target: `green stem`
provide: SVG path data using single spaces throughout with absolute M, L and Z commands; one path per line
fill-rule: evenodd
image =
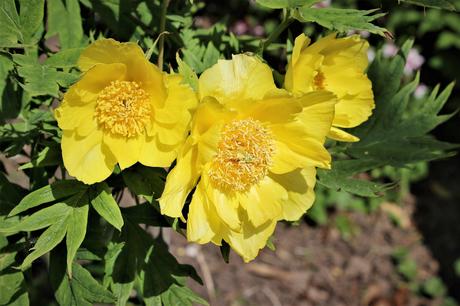
M 161 70 L 163 70 L 163 66 L 164 48 L 164 37 L 163 33 L 165 32 L 167 10 L 170 0 L 162 0 L 161 7 L 161 12 L 160 27 L 159 31 L 160 35 L 159 40 L 159 45 L 158 66 Z
M 258 53 L 262 57 L 263 53 L 271 43 L 273 43 L 279 36 L 279 35 L 295 20 L 290 17 L 288 13 L 285 13 L 283 20 L 274 30 L 268 37 L 267 39 L 263 40 L 259 48 Z

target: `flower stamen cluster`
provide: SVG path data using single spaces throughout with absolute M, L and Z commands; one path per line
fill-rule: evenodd
M 221 134 L 221 138 L 217 148 L 217 154 L 213 160 L 209 172 L 209 176 L 212 184 L 221 189 L 231 191 L 246 191 L 265 177 L 272 162 L 272 158 L 275 151 L 275 145 L 274 140 L 268 129 L 262 125 L 260 121 L 249 118 L 250 119 L 234 120 L 224 126 Z
M 111 82 L 108 86 L 104 88 L 98 96 L 95 112 L 95 117 L 99 125 L 105 130 L 113 134 L 128 137 L 133 137 L 142 133 L 150 120 L 151 114 L 151 105 L 149 101 L 150 95 L 140 87 L 139 83 L 132 81 L 121 81 L 117 80 Z

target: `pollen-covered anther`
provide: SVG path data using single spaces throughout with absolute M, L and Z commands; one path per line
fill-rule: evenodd
M 324 72 L 318 71 L 314 78 L 314 84 L 315 90 L 324 90 L 326 86 L 325 77 L 323 73 Z
M 151 106 L 148 93 L 144 91 L 138 83 L 133 81 L 121 81 L 117 80 L 112 82 L 101 91 L 97 98 L 97 102 L 95 112 L 95 117 L 98 123 L 104 130 L 113 134 L 128 137 L 133 137 L 144 132 L 146 126 L 150 120 L 151 112 Z
M 218 144 L 217 153 L 211 164 L 209 172 L 210 181 L 214 186 L 227 191 L 247 191 L 252 186 L 256 184 L 266 176 L 271 165 L 273 156 L 275 151 L 275 142 L 268 128 L 264 127 L 260 121 L 249 118 L 250 119 L 234 120 L 225 125 L 221 133 L 221 138 Z

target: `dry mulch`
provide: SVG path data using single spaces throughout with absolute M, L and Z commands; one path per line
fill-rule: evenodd
M 334 226 L 312 226 L 302 221 L 300 225 L 278 224 L 274 239 L 276 251 L 264 249 L 255 261 L 245 265 L 236 254 L 231 254 L 230 263 L 226 264 L 223 260 L 218 247 L 209 244 L 204 246 L 186 243 L 183 237 L 172 233 L 171 249 L 181 262 L 193 264 L 205 282 L 204 286 L 191 282 L 192 287 L 215 306 L 259 305 L 288 306 L 351 306 L 356 305 L 391 306 L 441 305 L 441 301 L 424 297 L 411 291 L 401 275 L 397 272 L 392 255 L 396 247 L 406 247 L 410 252 L 410 257 L 416 261 L 418 266 L 417 277 L 421 281 L 437 274 L 439 266 L 421 240 L 421 236 L 411 220 L 414 203 L 406 203 L 403 208 L 390 204 L 376 212 L 369 215 L 354 212 L 345 214 L 353 224 L 354 235 L 346 240 Z M 389 210 L 400 214 L 400 219 L 408 221 L 397 226 L 388 215 Z

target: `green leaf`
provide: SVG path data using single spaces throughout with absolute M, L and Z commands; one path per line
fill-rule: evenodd
M 352 30 L 359 30 L 366 31 L 383 36 L 391 35 L 386 29 L 375 25 L 370 22 L 385 15 L 384 13 L 372 14 L 378 9 L 370 10 L 342 9 L 334 8 L 320 8 L 322 9 L 304 7 L 299 9 L 295 15 L 296 19 L 302 22 L 315 22 L 326 28 L 341 32 L 346 32 Z
M 105 257 L 105 273 L 104 284 L 110 287 L 113 292 L 123 300 L 118 303 L 124 305 L 134 283 L 138 284 L 138 292 L 146 304 L 157 306 L 160 300 L 165 305 L 189 305 L 193 302 L 208 304 L 185 287 L 186 276 L 190 276 L 202 283 L 192 266 L 179 264 L 169 252 L 167 246 L 161 238 L 154 239 L 136 224 L 127 219 L 120 235 L 115 237 L 108 247 L 108 251 Z
M 348 175 L 342 176 L 335 171 L 321 170 L 318 171 L 319 181 L 320 184 L 329 188 L 337 191 L 341 190 L 358 195 L 366 197 L 374 197 L 378 196 L 378 193 L 384 191 L 386 187 L 377 183 L 371 181 L 367 181 L 359 179 L 355 179 L 347 177 Z
M 442 281 L 439 277 L 431 277 L 423 283 L 422 288 L 423 292 L 429 296 L 434 297 L 440 297 L 445 295 L 447 291 L 446 287 Z
M 98 213 L 102 217 L 119 231 L 120 231 L 124 223 L 119 206 L 112 196 L 108 186 L 106 183 L 100 183 L 95 186 L 94 194 L 92 194 L 91 199 L 91 203 L 93 207 Z
M 50 67 L 57 68 L 62 68 L 67 69 L 72 68 L 77 66 L 77 63 L 81 53 L 83 50 L 83 48 L 69 48 L 71 49 L 66 49 L 62 50 L 57 53 L 56 53 L 51 56 L 46 60 L 45 65 Z
M 458 278 L 459 276 L 460 278 L 460 258 L 458 258 L 454 263 L 454 271 Z
M 154 201 L 154 197 L 159 198 L 163 192 L 166 175 L 166 173 L 163 169 L 159 168 L 155 168 L 142 166 L 135 166 L 122 172 L 123 179 L 125 183 L 128 187 L 130 191 L 139 196 L 141 196 L 151 203 Z
M 194 70 L 181 59 L 178 53 L 176 55 L 176 62 L 177 60 L 179 74 L 183 76 L 184 80 L 184 82 L 188 84 L 192 87 L 194 91 L 198 91 L 198 78 Z
M 13 216 L 32 208 L 39 206 L 39 205 L 63 199 L 84 191 L 89 187 L 80 182 L 75 180 L 62 180 L 58 181 L 34 191 L 23 198 L 21 202 L 10 212 L 9 216 Z
M 20 46 L 18 42 L 32 46 L 38 41 L 37 32 L 41 30 L 44 13 L 44 0 L 19 0 L 20 12 L 17 11 L 15 0 L 2 0 L 0 3 L 0 28 L 2 29 L 0 32 L 0 47 L 15 47 Z
M 143 224 L 152 226 L 167 227 L 171 226 L 165 216 L 161 214 L 159 210 L 153 204 L 147 203 L 136 205 L 121 209 L 122 215 L 127 218 L 132 222 L 136 224 Z
M 328 170 L 318 169 L 319 183 L 324 186 L 337 191 L 342 190 L 351 193 L 366 197 L 376 197 L 380 193 L 384 191 L 390 187 L 390 185 L 384 185 L 369 181 L 351 177 L 352 175 L 372 169 L 375 165 L 375 162 L 364 158 L 357 160 L 350 160 L 334 161 L 332 165 L 332 169 Z
M 206 300 L 205 300 L 194 293 L 190 288 L 173 284 L 170 289 L 161 295 L 161 299 L 164 305 L 179 305 L 190 306 L 198 304 L 205 305 L 209 305 Z
M 52 166 L 59 165 L 62 161 L 60 145 L 54 142 L 53 142 L 48 145 L 34 157 L 31 161 L 20 166 L 19 170 L 41 167 Z
M 26 191 L 21 187 L 17 185 L 10 182 L 6 177 L 4 173 L 0 172 L 0 194 L 2 195 L 0 198 L 0 215 L 7 215 L 17 204 L 23 197 Z M 0 226 L 1 228 L 5 226 Z
M 2 96 L 2 103 L 0 103 L 0 122 L 2 122 L 6 119 L 12 119 L 17 117 L 19 113 L 21 108 L 21 104 L 17 97 L 15 93 L 15 87 L 18 87 L 12 81 L 10 77 L 14 67 L 12 59 L 8 56 L 4 54 L 0 54 L 0 96 Z
M 85 237 L 87 228 L 89 206 L 87 202 L 87 197 L 83 196 L 78 199 L 68 218 L 67 225 L 66 245 L 67 247 L 67 267 L 70 279 L 72 277 L 72 264 L 78 249 L 82 243 Z
M 0 227 L 0 232 L 7 233 L 15 233 L 21 231 L 33 231 L 45 228 L 53 224 L 58 220 L 64 219 L 70 214 L 71 208 L 67 204 L 63 203 L 58 203 L 51 206 L 45 208 L 33 214 L 22 219 L 20 223 L 17 224 L 12 227 L 8 227 L 4 228 Z
M 406 280 L 411 281 L 415 279 L 417 275 L 417 266 L 416 262 L 412 259 L 408 258 L 405 258 L 398 264 L 397 269 L 400 274 L 406 278 Z
M 257 3 L 265 7 L 267 7 L 273 9 L 291 8 L 302 7 L 309 7 L 316 3 L 320 2 L 322 0 L 256 0 Z
M 110 304 L 116 301 L 115 297 L 97 281 L 93 277 L 87 270 L 80 265 L 74 262 L 72 266 L 73 275 L 71 280 L 66 273 L 66 265 L 63 257 L 59 250 L 51 252 L 50 261 L 50 281 L 55 293 L 56 299 L 60 305 L 73 306 L 90 306 L 94 304 L 106 303 Z
M 48 252 L 55 247 L 64 237 L 67 233 L 66 241 L 67 249 L 67 259 L 70 277 L 72 276 L 72 272 L 70 268 L 77 252 L 85 237 L 87 225 L 89 206 L 89 198 L 86 189 L 60 202 L 45 208 L 25 218 L 18 223 L 14 223 L 11 227 L 4 228 L 0 228 L 0 232 L 32 231 L 44 228 L 49 226 L 40 236 L 33 248 L 33 252 L 27 256 L 21 266 L 22 269 L 27 268 L 34 260 Z M 41 191 L 45 190 L 42 187 Z
M 230 246 L 226 241 L 222 240 L 222 245 L 220 246 L 220 250 L 222 257 L 226 263 L 229 263 L 230 251 Z
M 418 5 L 419 6 L 435 8 L 448 10 L 453 11 L 457 10 L 454 4 L 452 1 L 444 0 L 401 0 L 399 1 L 406 2 L 412 4 Z
M 58 34 L 60 45 L 61 49 L 65 49 L 82 46 L 83 42 L 83 36 L 82 19 L 80 15 L 80 8 L 78 0 L 47 0 L 47 11 L 48 15 L 47 24 L 47 33 L 45 37 L 48 38 Z
M 412 41 L 408 41 L 403 45 L 401 53 L 391 59 L 385 59 L 380 52 L 369 69 L 368 74 L 372 81 L 376 105 L 373 116 L 366 122 L 351 132 L 360 138 L 359 142 L 347 146 L 347 153 L 358 159 L 373 160 L 377 166 L 387 165 L 401 167 L 418 162 L 432 160 L 453 155 L 452 150 L 459 146 L 439 141 L 428 135 L 435 127 L 449 119 L 454 114 L 446 115 L 438 115 L 450 96 L 454 84 L 450 84 L 439 94 L 439 86 L 436 86 L 428 97 L 417 100 L 413 98 L 413 93 L 419 83 L 419 75 L 412 81 L 401 87 L 401 81 L 405 64 L 405 59 L 412 45 Z
M 55 223 L 45 230 L 38 239 L 33 248 L 33 252 L 26 257 L 21 265 L 21 270 L 24 270 L 30 266 L 32 262 L 43 255 L 47 253 L 59 244 L 63 239 L 66 233 L 67 227 L 67 222 L 68 220 L 67 217 L 58 219 Z
M 8 245 L 8 241 L 4 236 L 0 235 L 0 286 L 1 290 L 0 297 L 0 305 L 16 305 L 24 306 L 29 305 L 29 300 L 23 273 L 15 268 L 16 264 L 15 258 L 18 250 L 18 245 Z

